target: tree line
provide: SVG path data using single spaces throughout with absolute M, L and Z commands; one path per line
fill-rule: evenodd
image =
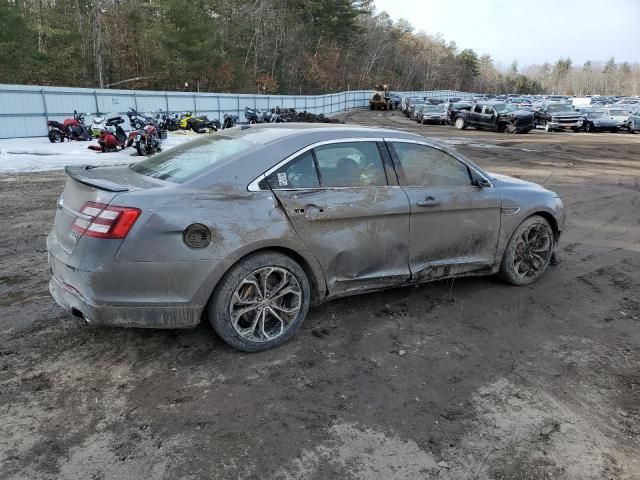
M 615 62 L 588 62 L 578 67 L 569 59 L 560 59 L 554 64 L 535 65 L 520 69 L 516 61 L 506 69 L 499 69 L 489 54 L 480 55 L 471 49 L 459 49 L 454 41 L 417 31 L 405 20 L 393 21 L 385 12 L 376 12 L 372 0 L 0 0 L 0 83 L 9 83 L 87 87 L 192 91 L 309 94 L 371 88 L 378 83 L 387 83 L 397 90 L 453 89 L 481 93 L 640 94 L 640 65 Z

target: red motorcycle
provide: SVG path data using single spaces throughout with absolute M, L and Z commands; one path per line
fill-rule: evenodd
M 157 130 L 156 126 L 149 124 L 140 129 L 131 131 L 129 134 L 127 142 L 127 147 L 134 146 L 138 155 L 145 156 L 150 153 L 159 152 L 163 149 L 161 143 L 163 138 L 166 138 L 166 131 Z
M 48 133 L 48 137 L 51 143 L 58 143 L 63 141 L 66 139 L 70 141 L 73 140 L 84 141 L 91 140 L 91 136 L 85 124 L 84 126 L 84 114 L 78 114 L 75 110 L 72 118 L 65 119 L 62 123 L 50 119 L 47 123 L 49 129 Z

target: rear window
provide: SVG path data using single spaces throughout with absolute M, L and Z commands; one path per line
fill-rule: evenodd
M 182 183 L 202 173 L 215 164 L 222 162 L 253 147 L 255 143 L 242 138 L 229 137 L 216 134 L 176 147 L 164 153 L 146 159 L 131 166 L 132 171 L 151 177 L 176 183 Z

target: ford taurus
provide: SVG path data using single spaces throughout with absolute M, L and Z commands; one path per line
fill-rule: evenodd
M 196 326 L 204 317 L 227 344 L 244 351 L 260 351 L 280 345 L 296 334 L 311 306 L 341 296 L 459 276 L 497 274 L 513 285 L 529 285 L 541 277 L 550 262 L 564 224 L 563 205 L 558 195 L 532 183 L 487 172 L 448 146 L 416 135 L 397 131 L 350 126 L 315 126 L 286 124 L 226 129 L 223 134 L 207 135 L 134 164 L 115 167 L 66 167 L 69 178 L 58 203 L 54 227 L 47 239 L 51 275 L 50 291 L 57 303 L 89 324 L 140 327 L 174 328 Z

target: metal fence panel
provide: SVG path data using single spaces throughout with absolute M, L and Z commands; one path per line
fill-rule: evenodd
M 62 120 L 71 116 L 75 110 L 90 114 L 85 120 L 90 123 L 94 115 L 116 112 L 124 115 L 132 107 L 141 112 L 159 111 L 180 112 L 189 111 L 221 120 L 225 112 L 238 115 L 240 123 L 245 121 L 244 112 L 245 107 L 266 110 L 278 106 L 318 114 L 328 114 L 367 106 L 371 91 L 361 90 L 319 95 L 277 95 L 169 92 L 52 87 L 13 85 L 0 85 L 0 138 L 43 136 L 47 134 L 47 120 Z M 447 90 L 434 91 L 397 92 L 401 95 L 445 99 L 451 97 L 471 98 L 472 93 Z

